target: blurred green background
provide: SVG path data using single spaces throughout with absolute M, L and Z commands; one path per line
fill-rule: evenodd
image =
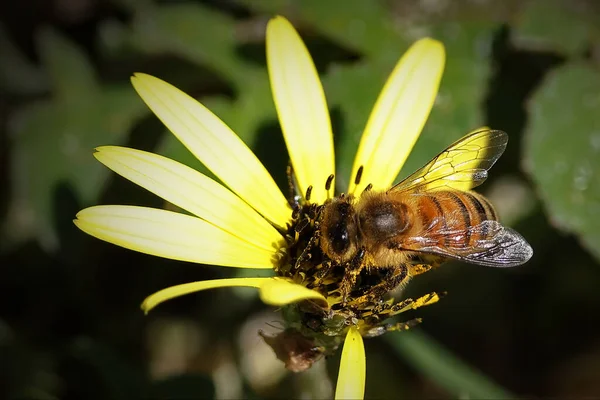
M 497 207 L 503 221 L 521 232 L 534 247 L 534 257 L 527 265 L 507 271 L 454 263 L 424 275 L 409 284 L 408 295 L 447 290 L 449 295 L 439 303 L 414 313 L 425 321 L 414 331 L 367 340 L 367 398 L 421 398 L 600 397 L 600 14 L 600 5 L 592 0 L 470 1 L 264 0 L 27 0 L 4 2 L 0 7 L 0 165 L 1 209 L 0 399 L 262 398 L 330 398 L 340 354 L 302 374 L 289 374 L 257 335 L 257 329 L 276 329 L 277 312 L 261 304 L 254 291 L 221 289 L 175 299 L 144 317 L 138 306 L 146 295 L 172 284 L 239 274 L 237 270 L 170 261 L 132 252 L 86 236 L 70 222 L 79 209 L 96 204 L 136 204 L 170 208 L 157 197 L 111 173 L 91 157 L 94 146 L 116 144 L 157 152 L 203 170 L 148 110 L 128 83 L 131 73 L 138 71 L 157 75 L 203 101 L 250 145 L 284 189 L 287 155 L 274 110 L 265 66 L 264 35 L 266 21 L 275 13 L 288 17 L 301 33 L 321 74 L 333 120 L 340 187 L 345 187 L 358 140 L 374 101 L 393 65 L 413 40 L 429 35 L 445 43 L 448 60 L 438 99 L 423 133 L 401 175 L 408 174 L 465 133 L 484 124 L 510 133 L 509 147 L 481 189 Z

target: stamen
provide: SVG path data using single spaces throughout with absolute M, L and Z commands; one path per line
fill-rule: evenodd
M 310 200 L 311 195 L 313 187 L 311 184 L 307 189 L 305 197 L 305 200 L 308 201 Z
M 358 170 L 356 174 L 354 182 L 356 186 L 357 185 L 360 183 L 362 176 L 364 167 L 361 165 Z
M 373 186 L 370 182 L 365 188 L 363 191 L 363 193 L 368 191 L 372 190 Z
M 294 207 L 298 205 L 296 198 L 297 189 L 294 180 L 294 171 L 291 162 L 289 162 L 286 169 L 286 173 L 288 182 L 288 202 L 292 208 L 296 208 Z
M 331 174 L 327 179 L 325 186 L 326 191 L 329 191 L 331 187 L 332 183 L 334 179 L 334 174 Z

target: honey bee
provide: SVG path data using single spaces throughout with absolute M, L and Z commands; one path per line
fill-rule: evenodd
M 319 215 L 319 246 L 333 266 L 344 266 L 345 272 L 339 289 L 344 303 L 353 290 L 362 271 L 387 269 L 389 273 L 378 283 L 369 287 L 365 296 L 371 299 L 379 298 L 391 290 L 407 283 L 410 278 L 452 259 L 490 267 L 514 267 L 527 262 L 533 254 L 532 248 L 519 233 L 500 224 L 494 208 L 485 197 L 470 190 L 484 182 L 490 169 L 505 150 L 508 139 L 507 133 L 498 130 L 482 129 L 469 134 L 451 145 L 423 167 L 388 190 L 376 191 L 369 185 L 359 197 L 343 194 L 326 202 Z M 358 172 L 355 183 L 360 184 L 362 168 Z

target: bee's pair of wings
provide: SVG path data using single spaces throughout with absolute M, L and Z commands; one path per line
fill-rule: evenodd
M 508 141 L 508 136 L 504 131 L 485 129 L 481 129 L 467 135 L 451 145 L 424 166 L 390 189 L 390 191 L 405 191 L 411 193 L 418 193 L 445 190 L 455 190 L 466 191 L 478 186 L 486 180 L 489 170 L 503 153 Z M 460 260 L 476 264 L 495 267 L 510 267 L 523 264 L 532 257 L 532 249 L 522 236 L 512 229 L 504 227 L 496 221 L 488 220 L 459 231 L 454 230 L 446 232 L 435 229 L 425 230 L 401 245 L 403 250 L 422 252 Z M 481 237 L 468 247 L 452 246 L 452 243 L 441 245 L 443 237 L 465 237 Z

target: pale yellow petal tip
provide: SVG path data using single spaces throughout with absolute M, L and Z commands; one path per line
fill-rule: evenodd
M 92 231 L 90 224 L 90 219 L 94 217 L 95 213 L 99 206 L 93 206 L 81 210 L 76 214 L 73 220 L 74 225 L 82 231 L 92 236 L 95 236 Z
M 137 80 L 152 79 L 159 79 L 149 74 L 148 74 L 140 72 L 135 72 L 130 78 L 130 79 L 132 82 Z
M 92 220 L 96 220 L 96 218 L 110 216 L 112 209 L 116 207 L 135 208 L 134 206 L 125 206 L 103 205 L 96 205 L 94 206 L 87 207 L 77 212 L 75 217 L 77 221 L 81 224 L 89 222 Z
M 424 37 L 414 42 L 413 46 L 417 47 L 421 47 L 424 49 L 439 51 L 445 54 L 445 48 L 444 44 L 440 41 L 439 40 L 428 37 Z
M 105 152 L 119 146 L 103 145 L 103 146 L 99 146 L 94 148 L 94 151 L 97 152 Z
M 100 158 L 108 153 L 117 146 L 110 146 L 106 145 L 108 146 L 99 146 L 95 148 L 94 149 L 93 156 L 101 162 Z
M 366 360 L 363 340 L 357 328 L 353 327 L 348 330 L 343 347 L 338 378 L 336 386 L 335 399 L 363 399 L 364 395 L 366 378 Z
M 80 210 L 75 216 L 75 219 L 73 220 L 76 225 L 81 222 L 82 217 L 86 212 L 87 209 L 88 208 Z
M 103 146 L 95 147 L 93 155 L 97 160 L 104 164 L 105 164 L 106 157 L 117 156 L 125 152 L 130 152 L 134 153 L 140 151 L 138 150 L 120 146 L 108 145 Z M 130 154 L 126 153 L 124 154 Z
M 136 83 L 139 78 L 140 75 L 142 75 L 142 73 L 137 72 L 130 76 L 130 81 L 135 88 Z
M 72 220 L 75 226 L 80 230 L 85 233 L 89 235 L 91 235 L 87 225 L 86 225 L 85 221 L 82 221 L 81 218 L 79 218 L 80 213 L 79 212 L 76 216 L 76 218 Z
M 146 85 L 150 86 L 164 84 L 171 85 L 161 79 L 151 75 L 144 73 L 136 72 L 129 78 L 135 90 L 139 93 L 140 88 L 142 85 Z
M 279 15 L 276 15 L 269 20 L 267 24 L 267 34 L 269 31 L 269 29 L 287 29 L 292 28 L 290 29 L 295 30 L 293 26 L 289 20 L 283 16 Z
M 296 39 L 301 41 L 299 34 L 291 22 L 287 18 L 278 15 L 274 17 L 268 21 L 266 30 L 267 44 L 274 39 L 283 40 L 290 40 L 291 38 Z
M 101 209 L 106 206 L 100 206 L 96 205 L 98 206 L 93 206 L 85 208 L 76 213 L 76 217 L 75 215 L 76 220 L 80 222 L 91 215 L 93 215 L 97 210 Z
M 176 294 L 169 296 L 163 296 L 163 292 L 172 290 L 173 286 L 168 288 L 164 289 L 150 295 L 145 298 L 140 306 L 141 310 L 143 311 L 144 315 L 148 315 L 150 311 L 163 302 L 187 293 L 184 292 L 180 294 Z M 177 286 L 183 286 L 182 284 Z
M 262 301 L 267 304 L 278 306 L 282 306 L 304 300 L 312 300 L 317 302 L 323 307 L 328 308 L 328 303 L 324 296 L 317 292 L 303 286 L 281 278 L 272 278 L 260 286 L 260 296 Z
M 445 63 L 446 54 L 445 47 L 442 42 L 435 39 L 430 38 L 426 37 L 418 40 L 413 44 L 409 50 L 424 55 L 428 60 L 437 62 L 441 64 L 441 68 L 442 70 Z
M 147 300 L 144 300 L 140 306 L 141 310 L 143 311 L 144 315 L 148 315 L 150 310 L 152 310 L 156 304 L 154 305 L 149 305 L 147 302 Z

